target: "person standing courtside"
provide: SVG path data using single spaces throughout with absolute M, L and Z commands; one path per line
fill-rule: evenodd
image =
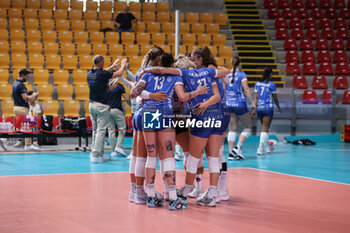
M 38 94 L 38 92 L 35 92 L 28 96 L 27 89 L 24 83 L 28 80 L 29 76 L 29 71 L 25 69 L 21 69 L 19 72 L 19 76 L 17 80 L 14 82 L 12 87 L 13 89 L 12 93 L 12 97 L 14 101 L 14 115 L 17 116 L 28 115 L 29 113 L 29 106 L 28 102 L 29 100 L 33 101 L 36 97 Z M 32 145 L 32 139 L 30 138 L 25 138 L 25 150 L 38 150 L 38 147 Z M 18 140 L 14 146 L 15 147 L 21 147 L 22 145 L 22 141 Z
M 122 84 L 118 83 L 116 87 L 108 91 L 108 103 L 111 109 L 110 112 L 110 119 L 109 123 L 108 128 L 109 139 L 111 144 L 112 150 L 111 156 L 117 156 L 117 153 L 122 154 L 120 155 L 127 156 L 122 148 L 122 147 L 126 131 L 125 113 L 123 109 L 122 102 L 122 95 L 129 105 L 130 103 L 129 97 L 126 94 L 124 86 Z M 118 129 L 118 140 L 116 144 L 116 124 Z
M 110 158 L 104 155 L 104 142 L 106 129 L 109 122 L 110 108 L 108 104 L 108 97 L 107 92 L 109 87 L 113 88 L 117 85 L 118 81 L 116 77 L 122 75 L 127 64 L 127 60 L 125 59 L 122 60 L 120 69 L 115 72 L 111 71 L 118 65 L 119 59 L 116 60 L 111 66 L 104 70 L 103 71 L 104 63 L 104 57 L 101 55 L 96 55 L 93 59 L 94 66 L 93 69 L 89 70 L 87 74 L 87 79 L 90 91 L 89 96 L 90 103 L 89 104 L 89 109 L 93 128 L 92 141 L 92 150 L 90 156 L 90 161 L 94 163 L 101 163 L 106 161 Z

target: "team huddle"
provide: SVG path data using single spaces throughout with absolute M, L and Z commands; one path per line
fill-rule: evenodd
M 131 190 L 129 194 L 129 200 L 137 204 L 145 204 L 149 207 L 160 207 L 164 205 L 164 200 L 169 201 L 168 208 L 172 210 L 187 209 L 188 197 L 197 198 L 197 204 L 210 207 L 221 201 L 228 200 L 229 196 L 226 187 L 227 165 L 223 151 L 226 132 L 229 127 L 228 140 L 230 153 L 229 160 L 238 159 L 244 159 L 242 152 L 242 145 L 251 133 L 252 123 L 252 116 L 258 115 L 263 125 L 257 154 L 261 155 L 272 150 L 268 140 L 268 131 L 273 114 L 274 102 L 281 111 L 276 94 L 276 86 L 270 79 L 272 75 L 272 70 L 266 67 L 261 81 L 257 82 L 255 88 L 255 99 L 253 99 L 249 89 L 245 73 L 239 70 L 240 61 L 237 56 L 232 59 L 233 70 L 217 66 L 215 59 L 208 47 L 204 46 L 195 49 L 189 57 L 180 54 L 175 61 L 172 55 L 164 52 L 162 48 L 155 46 L 145 55 L 140 69 L 133 78 L 136 82 L 130 82 L 121 77 L 121 81 L 131 88 L 131 96 L 138 105 L 133 114 L 132 122 L 134 130 L 133 137 L 133 144 L 129 168 L 131 184 Z M 181 146 L 184 156 L 183 165 L 186 171 L 185 182 L 180 190 L 176 188 L 176 168 L 174 154 L 174 150 L 177 145 Z M 164 196 L 156 191 L 154 186 L 158 157 L 160 161 L 160 173 L 164 182 Z M 203 157 L 205 153 L 210 177 L 208 189 L 204 192 L 202 186 L 202 177 L 204 170 Z M 127 61 L 123 59 L 121 69 L 109 75 L 109 89 L 113 88 L 117 82 L 126 65 Z M 106 160 L 102 149 L 93 147 L 91 162 L 102 162 Z M 245 127 L 239 138 L 237 145 L 235 143 L 239 119 Z M 104 139 L 97 139 L 100 131 L 94 128 L 93 145 Z M 89 82 L 90 91 L 94 90 L 95 76 L 91 75 Z M 250 100 L 252 107 L 251 113 L 247 108 L 246 97 Z M 90 111 L 100 106 L 94 106 L 91 102 Z M 93 121 L 97 127 L 99 122 L 97 118 Z M 116 67 L 116 61 L 109 69 Z M 134 76 L 127 71 L 127 75 Z M 100 69 L 103 65 L 95 67 Z

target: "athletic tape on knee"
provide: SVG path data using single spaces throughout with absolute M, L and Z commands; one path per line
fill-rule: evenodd
M 156 169 L 157 165 L 157 157 L 152 157 L 148 156 L 146 162 L 146 166 L 144 167 L 152 169 Z
M 220 173 L 220 167 L 219 158 L 217 157 L 209 157 L 207 158 L 208 162 L 208 165 L 210 173 Z
M 198 164 L 198 168 L 200 168 L 204 167 L 203 157 L 199 160 Z
M 136 161 L 136 157 L 135 156 L 131 156 L 129 167 L 129 173 L 131 174 L 135 174 Z
M 135 176 L 138 177 L 145 177 L 145 170 L 146 158 L 142 157 L 136 157 L 135 172 Z
M 191 155 L 189 155 L 187 160 L 186 167 L 186 171 L 190 173 L 195 174 L 197 173 L 197 169 L 198 165 L 200 159 L 196 158 Z
M 251 134 L 251 129 L 250 128 L 246 128 L 242 131 L 241 135 L 245 136 L 245 138 L 248 138 Z
M 237 133 L 235 132 L 229 132 L 227 136 L 227 140 L 230 141 L 236 141 Z
M 176 169 L 175 160 L 174 158 L 167 158 L 162 161 L 164 166 L 164 172 L 173 171 L 177 170 Z
M 189 155 L 189 152 L 183 152 L 184 156 L 183 161 L 184 168 L 186 165 L 187 159 Z

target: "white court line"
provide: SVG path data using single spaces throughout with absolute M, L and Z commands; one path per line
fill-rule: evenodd
M 350 184 L 341 182 L 332 181 L 321 179 L 308 177 L 304 176 L 296 175 L 285 173 L 278 172 L 267 170 L 255 168 L 247 167 L 243 168 L 245 169 L 249 169 L 254 170 L 267 172 L 283 175 L 296 177 L 300 178 L 304 178 L 313 180 L 326 182 L 330 183 L 346 185 L 346 186 L 350 186 Z

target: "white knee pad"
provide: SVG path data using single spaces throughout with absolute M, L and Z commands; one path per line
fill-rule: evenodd
M 164 172 L 173 171 L 177 170 L 176 169 L 175 160 L 174 158 L 167 158 L 163 160 L 162 161 L 164 168 Z
M 135 156 L 131 156 L 129 167 L 129 173 L 131 174 L 135 174 L 136 159 L 136 158 Z
M 227 136 L 227 140 L 230 141 L 236 141 L 237 133 L 235 132 L 229 132 Z
M 163 178 L 164 176 L 164 161 L 160 160 L 160 173 Z
M 138 177 L 145 177 L 145 170 L 146 158 L 142 157 L 136 157 L 135 172 L 135 176 Z
M 242 131 L 241 135 L 245 136 L 245 138 L 248 138 L 251 134 L 251 129 L 250 128 L 246 128 Z
M 147 168 L 156 169 L 157 165 L 157 157 L 152 157 L 148 156 L 146 161 L 146 165 L 145 167 Z
M 220 173 L 220 167 L 219 158 L 217 157 L 207 157 L 208 163 L 208 165 L 210 173 Z
M 186 165 L 187 159 L 189 155 L 189 152 L 183 152 L 184 156 L 183 161 L 184 168 Z
M 198 167 L 199 168 L 205 167 L 204 166 L 203 157 L 199 160 Z
M 189 155 L 187 160 L 186 167 L 186 171 L 190 173 L 195 174 L 197 173 L 198 164 L 200 159 L 196 158 L 191 155 Z
M 226 162 L 226 160 L 224 154 L 225 153 L 219 153 L 219 160 L 220 164 Z M 223 145 L 222 148 L 223 150 Z

